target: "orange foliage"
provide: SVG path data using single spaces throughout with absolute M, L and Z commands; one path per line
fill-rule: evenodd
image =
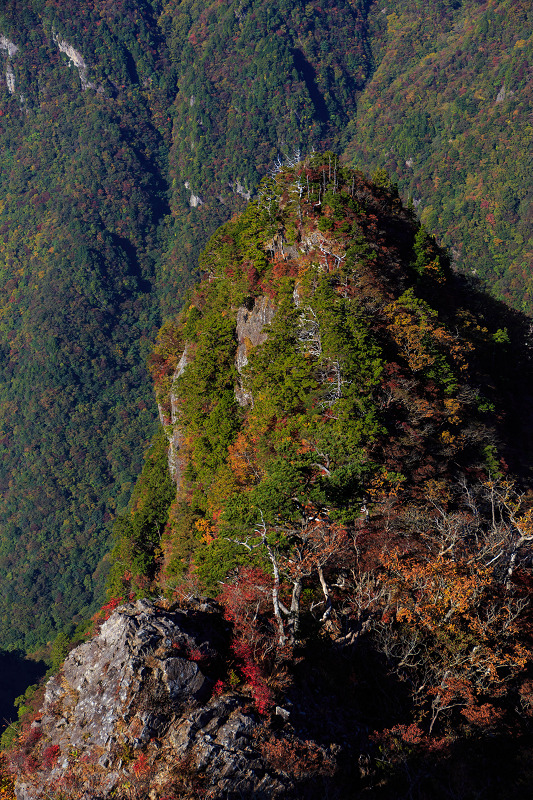
M 444 326 L 440 324 L 436 315 L 429 306 L 407 293 L 385 308 L 385 313 L 390 323 L 390 332 L 406 358 L 412 371 L 416 372 L 429 367 L 435 363 L 439 351 L 447 354 L 455 365 L 460 371 L 465 371 L 468 366 L 466 359 L 467 353 L 474 348 L 469 342 L 461 341 L 450 333 Z
M 384 581 L 394 601 L 396 621 L 420 629 L 426 639 L 427 658 L 431 660 L 433 671 L 443 674 L 443 681 L 437 690 L 442 693 L 454 675 L 482 690 L 497 689 L 498 685 L 523 669 L 531 655 L 530 651 L 516 639 L 519 630 L 511 600 L 498 602 L 490 591 L 493 579 L 490 569 L 472 561 L 462 563 L 442 554 L 427 560 L 411 557 L 402 559 L 397 552 L 383 554 L 383 564 L 387 572 Z
M 201 532 L 201 541 L 207 544 L 210 544 L 216 538 L 215 533 L 215 528 L 209 524 L 207 520 L 202 518 L 195 521 L 195 527 L 200 534 Z
M 385 504 L 397 500 L 402 490 L 403 477 L 386 469 L 382 469 L 378 474 L 373 477 L 368 486 L 367 491 L 373 503 Z
M 240 432 L 235 441 L 228 449 L 229 454 L 228 463 L 237 482 L 245 487 L 252 485 L 262 476 L 257 463 L 257 453 L 254 447 L 245 434 Z

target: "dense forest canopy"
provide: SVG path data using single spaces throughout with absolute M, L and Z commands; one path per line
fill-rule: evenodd
M 178 308 L 206 234 L 245 202 L 239 193 L 251 191 L 280 149 L 317 146 L 336 129 L 312 103 L 319 96 L 303 54 L 297 55 L 285 37 L 269 45 L 271 31 L 281 28 L 289 8 L 272 14 L 257 2 L 261 25 L 251 20 L 245 31 L 233 8 L 205 10 L 193 4 L 140 4 L 126 6 L 78 3 L 64 10 L 52 3 L 8 4 L 2 10 L 4 80 L 1 101 L 2 187 L 2 412 L 2 563 L 6 577 L 0 612 L 2 641 L 33 649 L 75 616 L 83 617 L 102 588 L 101 558 L 106 554 L 110 519 L 127 505 L 156 416 L 145 362 L 163 312 Z M 238 121 L 220 118 L 232 92 L 238 98 L 249 81 L 254 88 Z M 209 30 L 209 57 L 195 69 L 194 43 Z M 228 55 L 224 75 L 210 75 L 216 52 Z M 197 138 L 210 119 L 213 130 L 202 150 L 194 153 Z M 331 35 L 329 15 L 321 14 L 319 28 L 325 43 Z M 239 30 L 244 57 L 234 58 L 233 37 Z M 249 148 L 235 164 L 236 142 L 249 141 Z M 342 25 L 350 30 L 356 14 L 347 7 Z M 297 114 L 306 114 L 310 130 L 301 135 Z M 276 126 L 259 127 L 259 109 L 264 119 L 277 118 Z M 192 209 L 192 192 L 210 199 Z M 257 69 L 263 74 L 261 92 L 255 93 Z M 330 86 L 333 73 L 327 70 L 320 85 Z M 259 64 L 252 59 L 256 46 L 264 52 Z M 340 113 L 345 97 L 337 99 L 336 113 Z M 280 110 L 268 106 L 279 96 Z
M 5 0 L 0 11 L 0 363 L 1 521 L 0 638 L 4 646 L 34 650 L 89 614 L 102 599 L 113 518 L 124 516 L 157 419 L 146 361 L 161 322 L 174 316 L 194 278 L 200 251 L 212 233 L 245 205 L 277 161 L 334 146 L 343 161 L 369 169 L 384 166 L 419 210 L 426 229 L 448 245 L 459 268 L 478 275 L 517 307 L 529 310 L 530 196 L 528 155 L 531 29 L 529 4 L 509 1 L 417 4 L 395 1 L 385 9 L 367 2 L 269 3 L 259 1 L 201 4 L 191 0 L 81 1 L 63 4 L 47 0 Z M 373 348 L 366 332 L 354 330 L 345 334 Z M 427 312 L 410 308 L 406 317 Z M 230 405 L 229 387 L 220 387 Z
M 530 2 L 462 3 L 406 3 L 399 1 L 382 8 L 375 4 L 369 18 L 375 70 L 358 105 L 355 119 L 350 122 L 346 145 L 346 156 L 365 168 L 385 167 L 417 206 L 423 222 L 449 248 L 458 267 L 482 278 L 495 294 L 530 314 L 532 307 L 532 270 L 533 242 L 531 238 L 533 203 L 531 181 L 533 131 L 529 114 L 532 102 L 532 11 Z

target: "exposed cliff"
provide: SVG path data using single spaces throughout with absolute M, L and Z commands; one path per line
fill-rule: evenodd
M 277 798 L 297 797 L 296 780 L 270 762 L 261 749 L 266 729 L 245 695 L 230 691 L 219 692 L 216 676 L 223 674 L 223 664 L 228 645 L 228 631 L 218 608 L 209 602 L 192 603 L 187 610 L 169 610 L 144 600 L 120 607 L 104 622 L 98 635 L 70 653 L 60 673 L 48 682 L 41 715 L 35 720 L 20 751 L 13 758 L 17 775 L 15 788 L 17 800 L 34 800 L 55 797 L 89 800 L 98 798 L 137 797 L 204 797 L 212 800 L 232 797 Z M 317 745 L 315 756 L 327 762 L 330 755 Z

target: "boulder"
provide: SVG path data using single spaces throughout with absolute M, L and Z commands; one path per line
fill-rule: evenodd
M 257 733 L 264 725 L 246 697 L 233 692 L 222 694 L 213 691 L 217 674 L 221 674 L 228 645 L 228 634 L 220 610 L 213 604 L 197 602 L 187 609 L 170 610 L 145 600 L 121 606 L 111 615 L 94 638 L 73 650 L 64 662 L 62 671 L 47 682 L 35 746 L 12 756 L 16 774 L 16 800 L 42 800 L 58 797 L 75 800 L 101 800 L 134 796 L 149 798 L 203 796 L 212 800 L 233 797 L 275 798 L 293 796 L 291 780 L 269 768 L 261 756 Z

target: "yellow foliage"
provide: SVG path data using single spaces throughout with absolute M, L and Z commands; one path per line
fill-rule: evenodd
M 406 358 L 411 369 L 415 372 L 425 369 L 435 364 L 439 352 L 447 355 L 459 370 L 464 371 L 468 366 L 466 355 L 473 349 L 473 345 L 468 342 L 462 342 L 438 322 L 437 314 L 407 291 L 403 296 L 385 308 L 385 314 L 389 318 L 391 334 Z
M 454 442 L 456 437 L 447 430 L 445 430 L 441 433 L 440 437 L 443 443 L 446 445 L 452 444 Z
M 459 412 L 462 407 L 460 401 L 454 398 L 446 398 L 444 401 L 444 405 L 445 411 L 447 415 L 447 420 L 449 424 L 455 425 L 460 423 L 461 419 Z
M 424 268 L 424 273 L 428 276 L 432 278 L 436 282 L 442 284 L 446 282 L 446 278 L 441 268 L 439 258 L 437 257 L 431 262 L 427 264 Z
M 215 538 L 215 528 L 204 518 L 200 518 L 195 523 L 195 527 L 197 531 L 201 534 L 201 541 L 208 544 L 212 542 Z
M 451 488 L 448 481 L 431 479 L 424 482 L 424 496 L 430 501 L 442 504 L 447 504 L 451 498 Z
M 0 752 L 0 800 L 16 800 L 14 788 L 14 779 L 9 770 L 6 757 L 4 753 Z

